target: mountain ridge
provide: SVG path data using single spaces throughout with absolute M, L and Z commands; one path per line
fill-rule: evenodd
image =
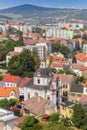
M 55 8 L 43 7 L 29 4 L 25 4 L 23 5 L 19 5 L 17 6 L 4 9 L 1 9 L 0 11 L 0 15 L 1 16 L 3 16 L 3 18 L 5 18 L 4 20 L 6 20 L 6 18 L 7 17 L 11 19 L 13 20 L 11 21 L 16 21 L 14 20 L 19 21 L 27 22 L 29 21 L 31 23 L 44 23 L 42 24 L 47 23 L 47 24 L 50 23 L 55 23 L 55 19 L 58 18 L 58 19 L 57 23 L 58 22 L 64 21 L 67 22 L 67 19 L 69 23 L 70 19 L 74 19 L 79 21 L 80 20 L 85 20 L 83 21 L 87 20 L 87 10 L 85 9 L 81 10 L 83 9 L 74 9 L 70 8 L 72 9 L 66 8 Z M 1 17 L 0 18 L 1 21 L 2 19 L 3 20 Z

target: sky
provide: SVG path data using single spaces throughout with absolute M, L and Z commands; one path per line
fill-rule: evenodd
M 83 9 L 87 9 L 87 0 L 0 0 L 0 9 L 11 7 L 24 4 L 29 4 L 41 6 L 48 7 L 50 7 L 55 8 L 53 7 L 60 8 L 73 8 L 78 9 L 76 8 Z

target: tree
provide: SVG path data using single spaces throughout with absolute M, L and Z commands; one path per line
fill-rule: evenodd
M 54 73 L 56 73 L 57 72 L 55 68 L 50 68 L 50 71 Z
M 36 62 L 34 57 L 33 56 L 31 51 L 27 49 L 24 49 L 20 55 L 12 57 L 9 62 L 8 67 L 8 72 L 9 72 L 13 75 L 17 75 L 23 77 L 29 77 L 27 76 L 32 77 L 34 72 L 35 72 L 35 67 L 39 67 L 38 66 Z
M 50 121 L 54 123 L 58 122 L 59 120 L 59 114 L 57 113 L 53 114 L 50 116 Z
M 34 126 L 34 124 L 37 124 L 38 122 L 38 120 L 33 116 L 27 116 L 29 117 L 25 118 L 22 124 L 20 124 L 20 128 L 23 130 L 32 130 Z
M 21 114 L 20 110 L 14 110 L 14 115 L 19 117 L 22 116 L 22 112 Z
M 3 99 L 1 100 L 0 101 L 0 107 L 8 110 L 9 108 L 10 110 L 10 107 L 17 105 L 19 103 L 17 99 L 13 99 L 7 100 L 8 99 Z
M 58 42 L 54 44 L 52 44 L 52 52 L 58 52 L 58 51 L 65 55 L 67 57 L 69 52 L 70 52 L 69 48 L 66 46 Z
M 6 60 L 5 59 L 7 52 L 7 48 L 2 44 L 0 44 L 0 61 Z
M 64 117 L 61 121 L 61 123 L 65 126 L 70 126 L 71 124 L 71 123 L 70 119 L 66 117 L 65 119 Z
M 78 84 L 85 83 L 87 79 L 82 76 L 80 77 L 76 77 L 76 84 Z
M 18 46 L 23 46 L 24 45 L 23 38 L 23 34 L 20 30 L 19 32 L 19 37 Z
M 33 51 L 31 52 L 32 56 L 34 59 L 35 63 L 35 67 L 39 67 L 40 65 L 40 59 L 37 52 L 35 50 L 31 50 Z
M 80 128 L 85 125 L 86 121 L 86 116 L 85 112 L 82 107 L 81 104 L 76 104 L 73 108 L 72 122 L 74 123 L 75 127 Z
M 53 57 L 51 56 L 50 55 L 49 66 L 50 66 L 53 61 Z
M 72 61 L 72 63 L 76 63 L 76 58 L 77 57 L 73 56 Z

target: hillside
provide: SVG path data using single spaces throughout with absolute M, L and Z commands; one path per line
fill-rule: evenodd
M 17 21 L 27 22 L 32 23 L 51 23 L 63 21 L 67 21 L 65 22 L 72 20 L 72 19 L 80 21 L 78 20 L 85 20 L 83 21 L 87 20 L 87 10 L 73 9 L 61 9 L 53 8 L 41 7 L 33 5 L 21 5 L 19 6 L 13 7 L 1 10 L 0 11 L 0 21 L 3 18 L 11 20 L 11 19 Z

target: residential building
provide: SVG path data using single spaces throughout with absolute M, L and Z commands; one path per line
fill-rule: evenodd
M 66 118 L 71 118 L 73 113 L 73 109 L 72 109 L 74 105 L 72 102 L 66 101 L 68 102 L 62 102 L 60 105 L 60 115 L 64 117 L 64 118 L 68 117 Z
M 22 123 L 26 117 L 27 116 L 21 116 L 23 117 L 19 117 L 14 120 L 14 130 L 21 130 L 21 128 L 19 128 L 20 123 Z
M 72 30 L 60 29 L 56 27 L 52 27 L 48 29 L 47 29 L 46 33 L 46 37 L 51 37 L 52 36 L 56 38 L 61 38 L 68 39 L 72 39 L 74 35 L 74 31 Z
M 80 99 L 83 94 L 83 85 L 79 84 L 74 84 L 76 83 L 72 84 L 72 86 L 71 86 L 69 94 L 68 93 L 69 98 L 68 99 L 70 102 L 79 103 Z
M 21 79 L 19 76 L 15 76 L 7 74 L 5 76 L 4 74 L 2 81 L 0 82 L 0 86 L 7 87 L 17 87 Z
M 36 45 L 38 52 L 38 56 L 39 54 L 40 59 L 46 58 L 46 55 L 49 55 L 51 52 L 51 44 L 49 43 L 37 43 Z
M 83 49 L 83 53 L 86 53 L 87 55 L 87 44 L 83 44 L 83 48 L 81 49 Z
M 8 100 L 13 98 L 18 99 L 19 99 L 19 91 L 18 87 L 0 87 L 0 99 L 8 99 Z
M 17 117 L 13 115 L 15 114 L 11 111 L 5 110 L 0 108 L 0 130 L 14 130 L 14 121 Z
M 87 54 L 85 53 L 77 53 L 75 57 L 76 57 L 76 60 L 77 64 L 83 65 L 83 66 L 87 67 Z

